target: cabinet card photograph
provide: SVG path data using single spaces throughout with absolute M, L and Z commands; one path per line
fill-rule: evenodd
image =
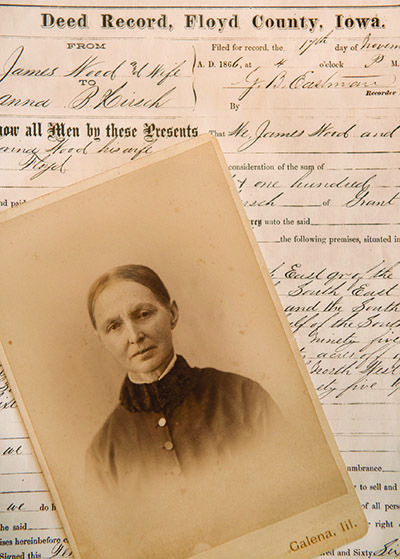
M 204 135 L 5 212 L 0 217 L 0 250 L 6 267 L 0 279 L 0 324 L 1 356 L 76 558 L 95 559 L 227 558 L 309 558 L 361 537 L 366 531 L 366 521 L 326 421 L 216 140 Z

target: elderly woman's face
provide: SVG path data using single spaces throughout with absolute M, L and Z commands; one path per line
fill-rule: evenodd
M 168 307 L 162 304 L 156 297 L 150 289 L 141 284 L 127 280 L 118 280 L 105 287 L 96 300 L 94 311 L 97 331 L 102 342 L 126 372 L 130 372 L 134 379 L 140 382 L 152 382 L 160 376 L 174 355 L 172 332 L 178 317 L 175 301 Z

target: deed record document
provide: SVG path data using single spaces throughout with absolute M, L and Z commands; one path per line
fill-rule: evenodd
M 145 155 L 173 143 L 208 131 L 219 140 L 247 214 L 369 522 L 369 533 L 361 540 L 330 555 L 395 556 L 400 552 L 399 541 L 399 338 L 399 205 L 398 38 L 399 8 L 394 6 L 271 7 L 177 8 L 28 7 L 1 5 L 0 144 L 1 172 L 1 208 L 9 208 L 47 192 Z M 4 375 L 1 390 L 1 439 L 0 552 L 35 557 L 68 556 L 69 547 L 37 464 Z

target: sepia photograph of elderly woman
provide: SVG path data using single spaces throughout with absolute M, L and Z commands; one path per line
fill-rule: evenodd
M 128 480 L 140 490 L 140 486 L 153 477 L 166 478 L 171 474 L 188 476 L 203 466 L 211 467 L 222 460 L 227 459 L 238 450 L 266 440 L 270 431 L 275 430 L 281 417 L 276 405 L 266 391 L 256 382 L 240 375 L 209 368 L 190 367 L 184 357 L 174 352 L 173 331 L 178 323 L 178 306 L 157 274 L 148 267 L 134 264 L 117 267 L 99 277 L 91 287 L 88 298 L 88 310 L 92 324 L 101 343 L 112 355 L 126 375 L 121 390 L 119 404 L 109 417 L 93 441 L 88 454 L 88 469 L 106 486 L 125 485 Z

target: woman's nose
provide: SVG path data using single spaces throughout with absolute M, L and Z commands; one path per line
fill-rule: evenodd
M 143 339 L 144 338 L 144 334 L 139 327 L 135 325 L 132 321 L 127 321 L 126 325 L 126 329 L 128 341 L 130 343 L 137 343 Z

